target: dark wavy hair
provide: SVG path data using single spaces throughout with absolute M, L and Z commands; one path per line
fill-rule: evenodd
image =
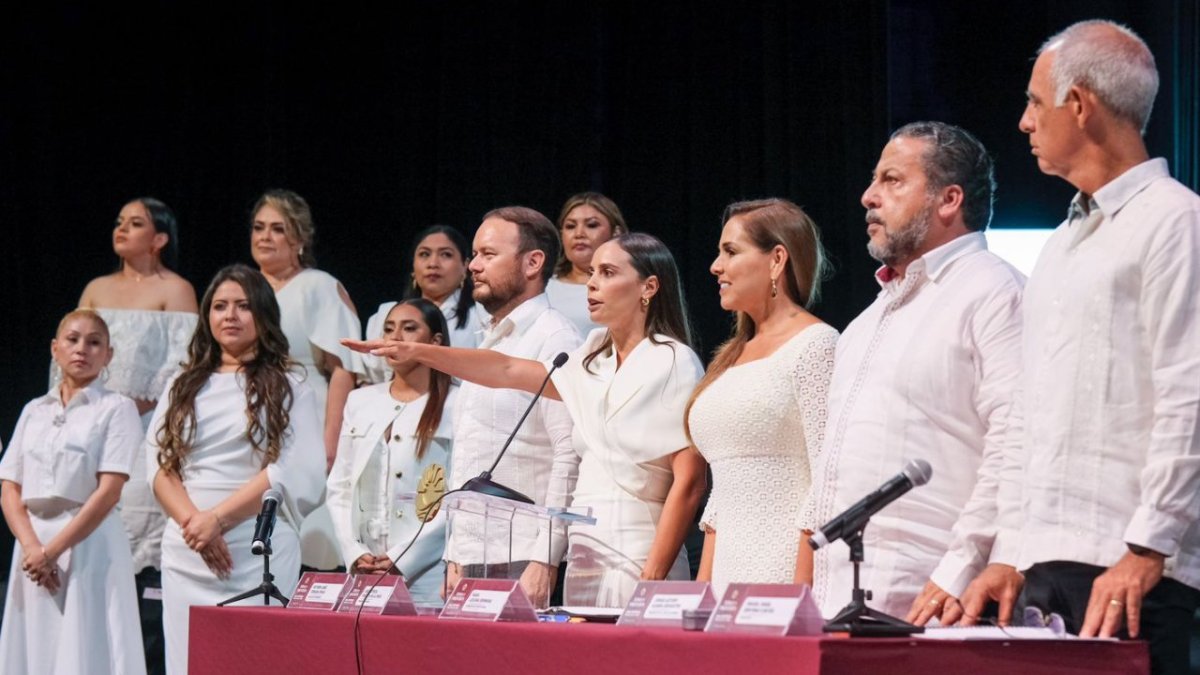
M 156 436 L 159 445 L 158 464 L 167 473 L 182 477 L 182 468 L 193 447 L 197 424 L 195 402 L 197 394 L 221 364 L 222 351 L 213 334 L 209 318 L 216 289 L 228 280 L 237 283 L 246 294 L 257 332 L 254 357 L 243 364 L 237 376 L 244 378 L 246 434 L 255 452 L 261 454 L 263 468 L 278 460 L 289 425 L 293 394 L 288 377 L 293 364 L 288 355 L 289 344 L 280 326 L 280 311 L 272 289 L 262 274 L 245 265 L 236 264 L 221 269 L 210 283 L 200 303 L 200 317 L 188 348 L 188 359 L 171 388 L 164 421 Z
M 445 403 L 451 387 L 451 377 L 443 372 L 430 369 L 428 400 L 418 422 L 416 433 L 417 442 L 416 455 L 419 459 L 423 456 L 442 419 Z M 400 302 L 396 307 L 404 305 L 415 307 L 421 313 L 423 321 L 433 334 L 442 336 L 441 346 L 452 346 L 445 318 L 439 308 L 432 302 L 423 298 L 409 298 Z
M 928 143 L 921 161 L 926 175 L 930 195 L 952 185 L 959 185 L 963 191 L 962 209 L 964 225 L 971 231 L 983 231 L 990 225 L 997 186 L 994 176 L 994 163 L 986 149 L 976 137 L 964 129 L 950 124 L 934 121 L 919 121 L 904 125 L 892 133 L 891 140 L 901 137 L 924 140 Z
M 443 234 L 449 239 L 458 251 L 463 262 L 465 272 L 465 276 L 455 311 L 455 327 L 461 329 L 465 327 L 468 321 L 471 308 L 475 305 L 472 290 L 473 286 L 472 275 L 468 266 L 471 258 L 471 246 L 464 235 L 458 229 L 448 225 L 434 224 L 420 231 L 413 239 L 408 260 L 414 262 L 416 251 L 422 241 L 433 234 Z M 421 289 L 410 285 L 405 293 L 405 298 L 421 298 Z
M 646 309 L 645 330 L 646 337 L 654 344 L 662 344 L 654 335 L 665 335 L 686 346 L 692 348 L 692 338 L 687 316 L 687 310 L 677 267 L 671 252 L 662 241 L 651 235 L 643 233 L 626 233 L 611 240 L 628 254 L 640 280 L 655 276 L 659 283 L 658 292 L 651 298 Z M 584 367 L 589 369 L 594 359 L 612 348 L 612 337 L 609 331 L 596 350 L 589 354 L 583 361 Z

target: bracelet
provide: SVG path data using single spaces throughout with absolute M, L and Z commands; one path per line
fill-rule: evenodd
M 214 508 L 209 511 L 213 514 L 217 521 L 220 529 L 222 533 L 228 530 L 228 526 L 225 520 L 221 516 L 219 512 Z

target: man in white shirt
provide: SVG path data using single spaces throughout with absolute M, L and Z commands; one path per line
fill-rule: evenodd
M 470 267 L 474 282 L 473 296 L 492 316 L 479 347 L 518 357 L 548 362 L 561 352 L 571 352 L 582 342 L 573 323 L 551 308 L 543 291 L 559 255 L 558 231 L 544 215 L 524 206 L 498 208 L 486 214 L 475 236 Z M 566 407 L 560 402 L 541 399 L 524 422 L 493 474 L 493 480 L 530 497 L 536 504 L 555 507 L 568 506 L 577 473 L 578 458 L 572 446 L 573 425 Z M 531 400 L 532 394 L 508 389 L 494 389 L 463 382 L 457 398 L 449 483 L 455 488 L 489 468 Z M 565 531 L 540 527 L 523 517 L 512 520 L 511 563 L 507 525 L 494 521 L 488 524 L 488 575 L 517 578 L 535 606 L 545 606 L 555 581 L 556 569 L 566 548 Z M 446 554 L 450 589 L 461 576 L 484 576 L 484 518 L 455 516 Z
M 1069 628 L 1083 636 L 1139 635 L 1149 639 L 1154 672 L 1187 672 L 1190 622 L 1200 597 L 1200 403 L 1200 198 L 1170 177 L 1164 159 L 1150 159 L 1142 138 L 1157 89 L 1158 74 L 1149 48 L 1128 29 L 1103 20 L 1075 24 L 1045 42 L 1032 70 L 1020 129 L 1027 134 L 1042 172 L 1063 178 L 1078 189 L 1067 218 L 1046 244 L 1027 287 L 1024 311 L 1023 372 L 1018 403 L 1023 429 L 1001 476 L 1000 527 L 991 564 L 963 599 L 966 612 L 973 616 L 988 598 L 1002 600 L 1006 611 L 1023 579 L 1026 604 L 1062 614 Z
M 898 473 L 909 459 L 925 459 L 932 467 L 932 479 L 878 512 L 864 531 L 863 587 L 874 592 L 873 608 L 921 624 L 942 613 L 987 562 L 994 530 L 996 478 L 1013 390 L 1019 371 L 1020 309 L 1023 275 L 988 250 L 983 231 L 991 221 L 994 184 L 992 161 L 980 142 L 963 129 L 938 122 L 917 122 L 898 129 L 883 151 L 862 201 L 867 210 L 868 252 L 883 264 L 875 274 L 881 290 L 876 300 L 846 328 L 839 341 L 831 384 L 825 442 L 813 476 L 813 492 L 802 516 L 801 529 L 817 528 Z M 815 553 L 812 586 L 823 615 L 829 619 L 851 600 L 852 570 L 846 545 L 840 541 Z

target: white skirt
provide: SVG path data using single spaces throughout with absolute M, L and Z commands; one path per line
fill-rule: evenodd
M 62 585 L 53 595 L 27 578 L 20 568 L 23 553 L 19 545 L 15 545 L 0 637 L 0 673 L 82 674 L 145 674 L 145 661 L 129 543 L 118 515 L 112 511 L 94 531 L 59 560 Z M 79 509 L 75 508 L 52 515 L 41 516 L 31 510 L 30 520 L 40 540 L 46 543 L 64 527 Z

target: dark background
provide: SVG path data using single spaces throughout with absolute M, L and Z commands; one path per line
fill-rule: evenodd
M 704 355 L 727 335 L 730 325 L 707 269 L 716 249 L 722 207 L 733 200 L 783 195 L 803 205 L 817 222 L 837 268 L 815 313 L 841 329 L 876 292 L 859 198 L 890 129 L 916 119 L 941 119 L 973 130 L 996 157 L 1000 188 L 994 227 L 1050 227 L 1061 219 L 1072 191 L 1063 181 L 1040 175 L 1017 126 L 1032 57 L 1043 39 L 1076 20 L 1103 16 L 1127 23 L 1148 41 L 1158 60 L 1162 84 L 1147 139 L 1153 154 L 1167 157 L 1177 175 L 1195 188 L 1197 0 L 1000 2 L 951 3 L 886 0 L 817 3 L 521 2 L 400 2 L 384 8 L 337 3 L 245 2 L 235 9 L 164 1 L 122 3 L 23 3 L 7 9 L 0 30 L 0 201 L 6 264 L 0 267 L 0 314 L 7 325 L 0 346 L 0 438 L 9 439 L 23 403 L 45 391 L 50 342 L 58 317 L 73 307 L 87 281 L 114 269 L 110 227 L 122 203 L 138 195 L 155 195 L 174 207 L 182 224 L 180 272 L 202 292 L 213 271 L 232 261 L 248 261 L 248 209 L 264 188 L 287 187 L 307 196 L 318 223 L 318 265 L 343 281 L 365 320 L 379 303 L 398 296 L 407 277 L 411 233 L 433 222 L 454 224 L 470 234 L 486 210 L 513 202 L 533 206 L 554 219 L 565 197 L 584 188 L 602 190 L 619 203 L 632 227 L 664 238 L 680 264 Z

